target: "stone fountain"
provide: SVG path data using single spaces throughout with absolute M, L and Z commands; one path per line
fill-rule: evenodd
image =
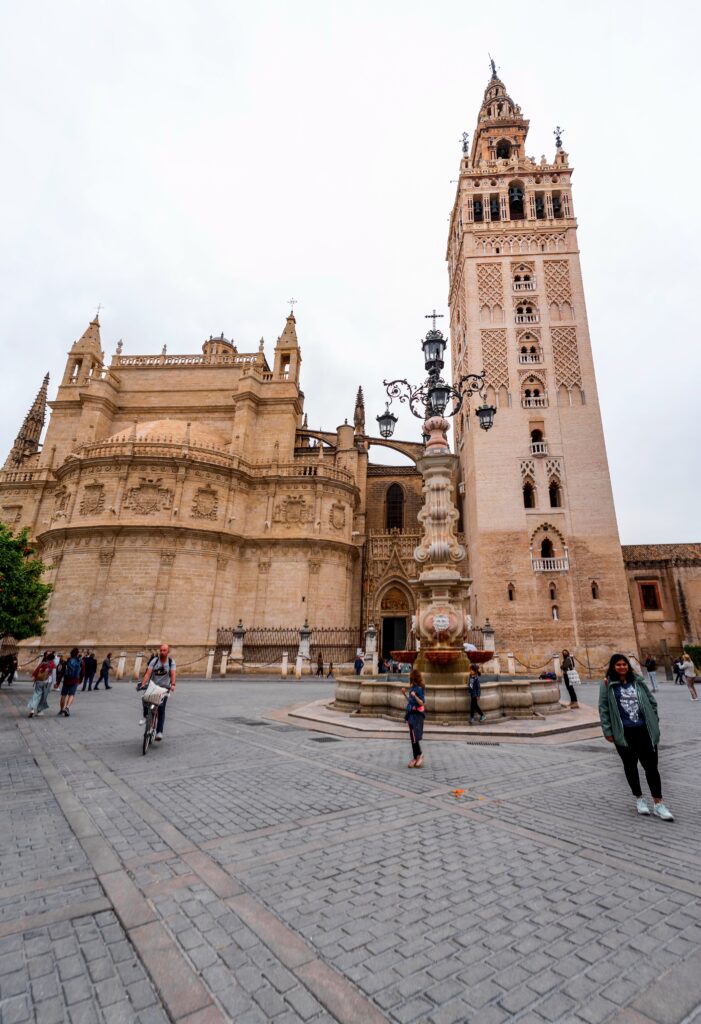
M 481 391 L 485 375 L 469 375 L 452 387 L 440 379 L 443 350 L 430 349 L 429 342 L 446 345 L 441 333 L 434 328 L 429 331 L 423 344 L 429 378 L 421 389 L 411 389 L 406 381 L 385 382 L 390 396 L 402 398 L 399 385 L 405 386 L 412 412 L 418 396 L 430 412 L 424 423 L 425 455 L 416 463 L 423 479 L 424 505 L 418 517 L 423 530 L 422 540 L 413 553 L 420 570 L 415 589 L 417 603 L 416 634 L 419 649 L 413 666 L 421 672 L 425 691 L 427 720 L 464 725 L 468 718 L 469 700 L 467 685 L 470 663 L 464 647 L 468 634 L 467 601 L 471 580 L 461 576 L 457 566 L 466 556 L 456 536 L 458 513 L 452 501 L 453 483 L 458 461 L 450 451 L 447 438 L 449 423 L 443 414 L 450 394 L 457 400 L 451 414 L 459 411 L 464 395 Z M 562 712 L 557 681 L 485 675 L 479 704 L 488 719 L 538 717 Z M 337 679 L 334 707 L 364 715 L 403 719 L 405 700 L 400 690 L 407 680 L 380 675 Z M 484 404 L 477 412 L 481 426 L 490 429 L 494 410 Z M 395 418 L 388 409 L 378 421 L 391 432 Z

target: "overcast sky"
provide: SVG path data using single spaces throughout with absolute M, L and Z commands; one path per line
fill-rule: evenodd
M 358 0 L 344 4 L 321 0 L 228 0 L 29 0 L 0 7 L 0 127 L 4 153 L 0 167 L 0 335 L 5 385 L 0 411 L 0 449 L 6 453 L 47 369 L 53 397 L 70 346 L 102 303 L 102 337 L 108 357 L 122 337 L 125 353 L 199 352 L 204 338 L 222 331 L 244 351 L 254 350 L 263 334 L 269 358 L 293 296 L 303 354 L 302 380 L 310 426 L 330 428 L 352 416 L 356 387 L 364 385 L 369 425 L 381 408 L 382 377 L 422 375 L 419 341 L 433 305 L 447 314 L 446 238 L 463 129 L 472 133 L 489 74 L 488 51 L 494 55 L 507 88 L 531 122 L 527 152 L 553 158 L 553 126 L 565 126 L 564 143 L 575 169 L 573 190 L 593 346 L 620 531 L 623 543 L 699 541 L 701 533 L 700 410 L 701 361 L 697 309 L 699 301 L 699 15 L 693 2 L 473 3 L 466 0 Z M 418 440 L 419 423 L 404 411 L 396 435 Z

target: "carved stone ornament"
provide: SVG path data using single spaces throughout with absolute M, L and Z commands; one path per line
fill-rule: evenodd
M 9 525 L 15 524 L 20 521 L 22 513 L 22 505 L 8 505 L 2 506 L 2 518 L 5 523 Z
M 312 510 L 304 495 L 288 495 L 275 507 L 274 520 L 288 525 L 295 525 L 305 523 L 310 521 L 312 517 Z
M 141 515 L 150 515 L 160 510 L 166 510 L 172 508 L 173 492 L 169 489 L 162 486 L 162 479 L 140 478 L 139 486 L 130 488 L 124 506 L 136 514 Z
M 176 554 L 175 549 L 163 549 L 161 552 L 161 564 L 165 566 L 172 566 L 175 560 Z
M 331 507 L 329 517 L 330 524 L 334 529 L 339 530 L 344 528 L 346 521 L 346 509 L 344 505 L 339 503 L 334 503 Z
M 216 520 L 218 513 L 218 491 L 208 486 L 202 488 L 198 488 L 194 496 L 192 507 L 192 513 L 193 517 L 203 519 Z
M 114 556 L 114 549 L 110 548 L 104 548 L 99 550 L 99 560 L 100 564 L 104 566 L 108 566 Z
M 408 613 L 407 599 L 403 592 L 394 586 L 383 597 L 381 603 L 381 610 L 386 611 Z
M 56 490 L 54 497 L 54 517 L 65 516 L 70 496 L 68 491 L 65 487 L 61 487 Z
M 104 494 L 104 485 L 93 482 L 86 485 L 84 489 L 82 499 L 79 508 L 79 515 L 86 516 L 99 514 L 103 510 L 105 501 Z

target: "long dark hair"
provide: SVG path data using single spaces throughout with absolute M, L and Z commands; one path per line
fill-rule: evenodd
M 630 683 L 635 682 L 635 673 L 628 658 L 624 655 L 620 653 L 612 654 L 606 674 L 607 681 L 610 683 L 619 681 L 619 675 L 615 668 L 615 663 L 621 660 L 626 661 L 627 669 L 626 681 Z

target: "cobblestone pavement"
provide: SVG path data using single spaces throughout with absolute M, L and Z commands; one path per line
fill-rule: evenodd
M 140 704 L 130 683 L 115 684 L 111 692 L 79 693 L 70 719 L 57 717 L 58 699 L 41 719 L 26 719 L 27 682 L 0 691 L 0 1022 L 99 1024 L 330 1022 L 419 1024 L 572 1022 L 576 1024 L 701 1024 L 701 905 L 699 793 L 701 710 L 689 703 L 685 688 L 663 685 L 661 767 L 666 799 L 678 817 L 674 824 L 637 816 L 615 751 L 601 739 L 550 744 L 478 743 L 478 739 L 428 740 L 423 771 L 406 771 L 409 743 L 396 739 L 337 738 L 266 719 L 271 710 L 324 697 L 330 683 L 258 681 L 182 681 L 168 706 L 166 740 L 143 758 L 138 723 Z M 582 686 L 582 701 L 595 703 L 596 689 Z

